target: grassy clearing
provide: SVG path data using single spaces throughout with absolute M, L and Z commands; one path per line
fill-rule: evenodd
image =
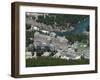
M 64 65 L 74 65 L 85 64 L 89 64 L 89 60 L 84 59 L 78 60 L 68 60 L 56 58 L 46 57 L 38 57 L 37 59 L 31 58 L 33 59 L 26 59 L 26 67 L 35 67 L 39 66 L 37 67 L 42 66 L 51 66 Z

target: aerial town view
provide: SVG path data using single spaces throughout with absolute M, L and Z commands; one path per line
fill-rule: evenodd
M 89 15 L 84 15 L 70 14 L 66 14 L 44 13 L 26 12 L 25 16 L 26 16 L 26 30 L 25 49 L 25 55 L 26 67 L 32 67 L 47 66 L 51 66 L 68 65 L 80 65 L 89 64 L 90 55 L 89 48 L 90 47 L 89 40 Z

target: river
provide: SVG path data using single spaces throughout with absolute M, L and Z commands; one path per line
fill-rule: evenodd
M 87 30 L 87 29 L 89 25 L 90 21 L 89 17 L 83 20 L 79 23 L 75 25 L 73 30 L 72 31 L 60 32 L 54 32 L 59 36 L 64 36 L 70 34 L 79 34 Z

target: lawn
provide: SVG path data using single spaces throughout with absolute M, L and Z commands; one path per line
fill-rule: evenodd
M 56 58 L 46 57 L 39 57 L 36 59 L 34 58 L 30 59 L 26 59 L 26 67 L 35 67 L 39 66 L 37 67 L 42 66 L 51 66 L 64 65 L 76 65 L 85 64 L 89 64 L 89 60 L 88 59 L 74 60 L 68 60 Z

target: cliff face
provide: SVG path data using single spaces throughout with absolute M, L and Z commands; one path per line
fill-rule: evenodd
M 84 58 L 89 59 L 89 34 L 88 36 L 89 30 L 89 16 L 87 15 L 80 15 L 62 14 L 53 14 L 37 13 L 33 13 L 29 14 L 30 13 L 26 14 L 26 52 L 29 51 L 33 54 L 32 55 L 36 54 L 38 56 L 48 56 L 52 55 L 51 57 L 59 58 L 64 59 L 79 59 Z

